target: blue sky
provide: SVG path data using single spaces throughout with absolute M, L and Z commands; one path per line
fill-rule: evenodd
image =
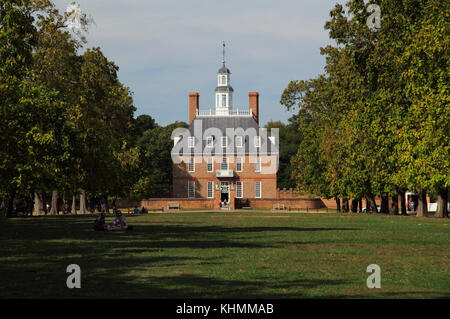
M 227 44 L 226 58 L 227 66 L 232 71 L 231 84 L 234 89 L 233 102 L 234 108 L 248 109 L 248 92 L 257 90 L 260 94 L 260 125 L 272 120 L 286 121 L 292 115 L 279 103 L 282 92 L 291 80 L 308 79 L 324 72 L 325 58 L 320 55 L 320 48 L 330 43 L 324 25 L 336 1 L 328 0 L 284 0 L 276 1 L 256 0 L 252 1 L 178 0 L 78 0 L 81 10 L 91 16 L 95 22 L 89 29 L 87 47 L 100 46 L 105 55 L 120 67 L 119 76 L 121 81 L 134 92 L 133 98 L 137 108 L 136 115 L 149 114 L 162 126 L 176 121 L 188 121 L 188 92 L 200 92 L 200 109 L 214 108 L 214 90 L 216 86 L 216 74 L 221 65 L 222 55 L 221 41 L 225 40 Z M 63 12 L 73 0 L 53 0 L 58 8 Z

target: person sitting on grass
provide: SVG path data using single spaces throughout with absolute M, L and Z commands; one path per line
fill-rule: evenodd
M 119 209 L 116 213 L 116 216 L 113 223 L 108 229 L 109 230 L 131 230 L 133 226 L 129 226 L 127 223 L 126 218 Z
M 144 214 L 148 213 L 148 211 L 146 210 L 144 206 L 142 206 L 142 208 L 141 213 Z
M 140 212 L 137 206 L 135 206 L 134 211 L 133 209 L 134 214 L 139 214 Z
M 106 223 L 105 222 L 105 213 L 101 213 L 99 217 L 98 216 L 94 222 L 94 230 L 97 231 L 103 231 L 108 230 L 108 227 Z

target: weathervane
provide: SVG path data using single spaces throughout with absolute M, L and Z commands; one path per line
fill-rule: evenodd
M 223 61 L 222 61 L 224 65 L 225 63 L 225 42 L 223 39 L 222 43 L 223 47 Z

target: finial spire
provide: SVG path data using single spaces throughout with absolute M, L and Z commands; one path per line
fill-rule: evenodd
M 223 39 L 222 43 L 223 47 L 223 61 L 222 61 L 224 65 L 225 63 L 225 42 Z

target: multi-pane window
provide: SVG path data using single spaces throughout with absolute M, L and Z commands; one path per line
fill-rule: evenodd
M 261 136 L 255 136 L 254 139 L 254 144 L 255 148 L 260 148 L 261 146 Z
M 208 157 L 207 160 L 207 171 L 209 172 L 213 172 L 213 159 L 212 157 Z
M 241 157 L 237 157 L 236 160 L 236 171 L 241 172 L 242 170 L 242 159 Z
M 236 147 L 238 148 L 242 148 L 243 146 L 243 137 L 241 136 L 236 136 Z
M 222 84 L 227 84 L 226 81 L 226 76 L 222 76 Z
M 260 172 L 261 170 L 261 158 L 259 157 L 255 157 L 255 172 Z
M 190 172 L 194 172 L 195 170 L 195 162 L 194 157 L 190 157 L 189 159 L 188 166 L 188 171 Z
M 228 146 L 228 137 L 226 136 L 222 136 L 221 140 L 222 144 L 222 148 L 227 148 Z
M 226 94 L 222 94 L 222 107 L 226 107 Z
M 212 136 L 208 136 L 206 139 L 206 147 L 209 148 L 213 148 L 213 138 Z
M 207 182 L 207 198 L 213 198 L 213 182 L 211 181 L 209 182 Z
M 236 198 L 242 198 L 243 196 L 243 182 L 241 181 L 237 181 L 236 184 Z
M 194 148 L 195 144 L 195 137 L 190 136 L 189 138 L 188 136 L 188 147 L 190 148 Z
M 256 181 L 255 184 L 255 198 L 261 198 L 261 183 L 260 181 Z
M 228 170 L 228 159 L 227 157 L 223 157 L 221 163 L 221 170 Z
M 191 198 L 195 198 L 195 181 L 189 181 L 188 184 L 188 197 Z

